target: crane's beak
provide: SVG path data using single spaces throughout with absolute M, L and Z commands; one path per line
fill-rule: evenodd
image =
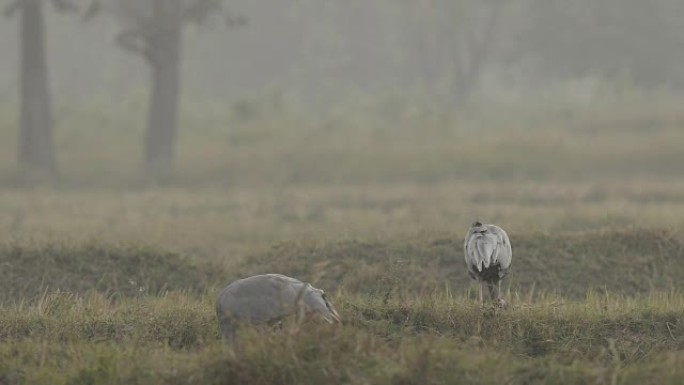
M 341 324 L 342 323 L 339 315 L 333 308 L 329 307 L 328 306 L 329 313 L 324 315 L 323 316 L 323 317 L 327 322 L 331 324 L 336 323 L 336 322 Z
M 331 323 L 331 324 L 335 322 L 335 321 L 341 324 L 342 323 L 339 315 L 336 311 L 332 305 L 328 300 L 326 295 L 323 292 L 321 295 L 329 314 L 323 317 L 325 318 L 327 322 Z
M 338 313 L 333 309 L 331 309 L 331 315 L 334 320 L 341 324 L 342 322 Z

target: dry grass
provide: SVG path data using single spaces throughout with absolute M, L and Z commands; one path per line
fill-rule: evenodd
M 35 283 L 10 293 L 14 296 L 0 308 L 0 378 L 4 383 L 87 384 L 196 384 L 349 383 L 353 384 L 532 383 L 677 383 L 683 378 L 681 350 L 684 346 L 684 305 L 678 261 L 683 247 L 676 234 L 664 229 L 628 229 L 547 234 L 519 233 L 511 236 L 517 241 L 515 270 L 508 281 L 509 308 L 498 311 L 479 307 L 461 263 L 460 242 L 447 238 L 394 239 L 385 242 L 327 241 L 286 243 L 248 256 L 225 272 L 199 258 L 192 264 L 177 255 L 148 248 L 85 244 L 7 244 L 2 249 L 3 275 L 9 280 L 33 279 L 32 273 L 43 277 L 42 285 L 54 288 L 35 296 Z M 218 288 L 234 277 L 276 269 L 312 282 L 329 291 L 345 323 L 339 327 L 317 324 L 259 332 L 241 328 L 234 351 L 222 348 L 212 306 Z M 141 291 L 123 279 L 133 276 L 148 284 L 183 289 L 169 292 Z M 549 249 L 563 250 L 560 254 L 544 253 Z M 591 290 L 597 281 L 604 287 Z
M 221 348 L 209 295 L 194 299 L 179 293 L 121 300 L 115 303 L 100 294 L 77 296 L 56 293 L 47 295 L 34 305 L 14 305 L 3 308 L 0 314 L 0 334 L 4 342 L 0 346 L 0 377 L 6 383 L 122 383 L 235 384 L 362 383 L 522 383 L 641 383 L 646 377 L 648 383 L 676 383 L 684 374 L 680 364 L 684 329 L 683 296 L 679 294 L 653 294 L 638 298 L 606 294 L 591 294 L 581 303 L 550 297 L 530 304 L 513 300 L 509 308 L 496 314 L 481 310 L 474 301 L 440 294 L 413 296 L 387 302 L 381 298 L 338 295 L 334 297 L 346 324 L 337 328 L 323 323 L 293 330 L 275 330 L 259 333 L 246 329 L 241 329 L 234 351 Z
M 0 233 L 19 239 L 130 242 L 157 245 L 213 259 L 234 261 L 254 249 L 282 241 L 358 239 L 362 240 L 389 239 L 420 235 L 461 238 L 467 226 L 476 218 L 498 223 L 514 232 L 547 232 L 632 226 L 680 229 L 684 226 L 684 182 L 638 180 L 634 181 L 572 183 L 564 182 L 449 182 L 430 184 L 306 186 L 218 189 L 159 188 L 117 191 L 108 190 L 82 191 L 43 188 L 28 190 L 7 189 L 0 192 Z
M 0 298 L 0 384 L 245 384 L 349 383 L 354 384 L 444 384 L 448 383 L 565 384 L 677 384 L 684 381 L 684 285 L 681 281 L 684 219 L 684 181 L 680 177 L 684 156 L 684 125 L 679 102 L 643 99 L 568 110 L 549 105 L 543 112 L 504 106 L 482 116 L 428 115 L 418 109 L 350 114 L 345 109 L 324 119 L 268 114 L 245 120 L 215 104 L 185 106 L 177 175 L 171 180 L 151 183 L 138 174 L 141 111 L 123 105 L 108 110 L 96 105 L 59 110 L 58 145 L 63 172 L 57 185 L 30 188 L 13 172 L 14 113 L 0 105 L 0 199 Z M 345 321 L 344 326 L 312 325 L 295 330 L 241 331 L 234 356 L 220 345 L 212 308 L 215 291 L 236 277 L 269 271 L 291 274 L 330 291 Z M 514 270 L 506 282 L 510 309 L 496 313 L 478 308 L 462 263 L 461 236 L 474 218 L 497 223 L 508 229 L 514 245 Z

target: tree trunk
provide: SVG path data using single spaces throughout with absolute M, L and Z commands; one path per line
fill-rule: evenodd
M 439 71 L 438 52 L 439 48 L 436 40 L 438 32 L 437 29 L 437 13 L 433 0 L 422 0 L 419 5 L 421 19 L 419 22 L 419 40 L 418 53 L 421 67 L 423 85 L 426 89 L 431 90 L 435 89 L 438 85 L 439 81 Z
M 480 33 L 479 26 L 475 25 L 476 31 L 471 31 L 471 34 L 466 36 L 465 47 L 467 60 L 460 66 L 456 65 L 457 71 L 452 81 L 452 94 L 456 107 L 460 107 L 471 98 L 477 84 L 481 79 L 483 70 L 486 68 L 488 58 L 495 40 L 498 26 L 504 2 L 496 2 L 491 5 L 492 9 L 490 10 L 489 15 Z
M 53 140 L 51 102 L 48 81 L 45 47 L 45 22 L 43 12 L 43 0 L 21 0 L 20 7 L 21 12 L 20 29 L 21 48 L 20 75 L 21 109 L 18 160 L 19 164 L 27 169 L 51 175 L 56 173 L 56 165 Z
M 154 17 L 153 30 L 148 38 L 147 44 L 152 74 L 152 88 L 148 119 L 147 135 L 145 141 L 145 167 L 149 173 L 159 176 L 167 175 L 172 172 L 175 153 L 175 145 L 177 133 L 177 122 L 180 79 L 180 63 L 182 20 L 182 5 L 180 0 L 154 0 Z

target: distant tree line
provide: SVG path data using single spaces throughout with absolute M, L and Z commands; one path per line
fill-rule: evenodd
M 190 22 L 201 23 L 212 14 L 222 12 L 222 0 L 91 0 L 87 7 L 70 0 L 50 0 L 58 11 L 81 11 L 85 20 L 102 13 L 115 16 L 121 25 L 121 31 L 115 40 L 125 50 L 140 55 L 150 66 L 152 83 L 145 148 L 145 169 L 152 175 L 165 175 L 170 174 L 173 164 L 177 127 L 178 103 L 180 89 L 181 37 L 183 26 Z M 44 0 L 12 0 L 4 10 L 7 17 L 20 13 L 20 43 L 21 51 L 20 68 L 21 116 L 18 161 L 27 171 L 53 175 L 57 172 L 53 139 L 51 95 L 49 88 L 45 42 L 46 33 L 45 29 Z
M 629 80 L 643 87 L 684 87 L 684 21 L 684 3 L 678 0 L 353 0 L 341 2 L 330 0 L 271 0 L 289 2 L 292 9 L 300 15 L 303 41 L 322 39 L 324 29 L 361 48 L 357 52 L 370 57 L 382 49 L 398 51 L 399 60 L 419 68 L 419 79 L 408 79 L 406 84 L 422 84 L 429 89 L 440 89 L 453 109 L 462 106 L 477 88 L 485 70 L 495 67 L 504 69 L 524 65 L 535 74 L 535 79 L 595 76 Z M 20 78 L 21 109 L 19 129 L 18 162 L 23 169 L 53 175 L 57 174 L 53 137 L 50 84 L 47 71 L 45 9 L 48 2 L 55 11 L 73 13 L 83 20 L 106 16 L 114 17 L 121 27 L 115 40 L 120 47 L 143 58 L 150 69 L 150 99 L 144 148 L 144 167 L 150 175 L 169 175 L 173 170 L 177 125 L 183 29 L 188 23 L 203 23 L 207 18 L 219 16 L 230 26 L 245 24 L 243 19 L 232 17 L 219 0 L 23 0 L 7 0 L 3 14 L 18 17 L 20 33 Z M 364 35 L 372 32 L 386 36 L 386 47 L 364 46 Z M 301 76 L 302 83 L 313 78 L 306 73 Z M 309 55 L 323 55 L 318 51 L 310 51 Z M 322 40 L 322 45 L 331 44 L 331 40 Z M 321 62 L 328 58 L 316 57 Z

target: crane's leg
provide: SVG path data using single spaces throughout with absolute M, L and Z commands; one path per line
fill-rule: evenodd
M 490 300 L 495 301 L 496 301 L 497 297 L 497 293 L 495 291 L 495 285 L 493 282 L 489 281 L 488 280 L 487 284 L 490 297 Z
M 497 306 L 501 307 L 499 308 L 504 308 L 506 305 L 506 301 L 502 298 L 501 289 L 501 280 L 499 280 L 497 286 Z
M 223 343 L 226 345 L 230 345 L 233 343 L 235 336 L 235 325 L 228 319 L 223 319 L 219 321 L 219 327 L 221 332 Z
M 484 281 L 479 281 L 479 298 L 480 306 L 482 307 L 484 304 L 483 292 L 484 290 Z

